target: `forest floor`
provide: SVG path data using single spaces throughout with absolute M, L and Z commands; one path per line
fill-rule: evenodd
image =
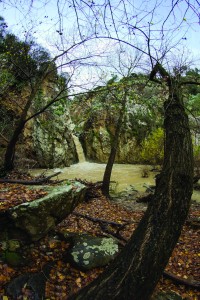
M 64 256 L 69 247 L 69 243 L 56 239 L 56 231 L 49 234 L 44 238 L 23 248 L 23 254 L 26 258 L 26 263 L 21 266 L 14 266 L 5 261 L 0 255 L 0 300 L 13 299 L 6 294 L 6 285 L 14 278 L 20 275 L 29 272 L 41 272 L 44 266 L 53 262 L 54 263 L 49 276 L 46 282 L 46 299 L 66 300 L 70 295 L 91 282 L 105 269 L 103 268 L 98 268 L 83 272 L 71 266 Z M 186 222 L 183 228 L 182 233 L 170 259 L 165 271 L 169 272 L 188 282 L 195 280 L 199 280 L 200 268 L 199 270 L 200 252 L 199 254 L 200 247 L 199 228 Z M 130 238 L 139 221 L 144 213 L 144 207 L 136 206 L 134 210 L 126 207 L 121 203 L 115 203 L 115 201 L 109 201 L 98 192 L 92 199 L 77 206 L 74 212 L 80 214 L 104 220 L 116 222 L 121 224 L 128 223 L 120 232 L 121 236 L 126 240 Z M 22 185 L 16 184 L 6 184 L 0 184 L 0 211 L 22 202 L 31 201 L 44 195 L 43 190 L 34 191 Z M 103 231 L 98 222 L 94 222 L 78 215 L 71 214 L 58 225 L 57 230 L 67 229 L 70 232 L 86 233 L 98 236 L 105 236 L 108 234 Z M 189 300 L 196 300 L 200 299 L 200 291 L 187 285 L 178 283 L 174 280 L 168 279 L 163 276 L 160 280 L 155 291 L 161 290 L 166 291 L 172 290 Z M 193 204 L 190 209 L 189 220 L 200 217 L 200 206 L 197 204 Z M 17 299 L 32 299 L 31 292 L 25 285 Z M 0 244 L 0 254 L 3 251 Z M 110 228 L 111 232 L 114 228 Z

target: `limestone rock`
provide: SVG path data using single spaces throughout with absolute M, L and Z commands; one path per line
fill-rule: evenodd
M 108 158 L 110 153 L 111 142 L 115 137 L 114 132 L 116 131 L 114 130 L 116 123 L 114 127 L 113 122 L 108 124 L 107 120 L 110 117 L 106 115 L 98 117 L 102 119 L 94 119 L 92 124 L 88 121 L 84 123 L 83 131 L 80 138 L 84 151 L 87 160 L 92 161 L 103 163 L 107 163 Z M 115 160 L 116 163 L 134 163 L 138 162 L 139 149 L 138 148 L 137 142 L 134 136 L 134 130 L 130 129 L 128 124 L 126 124 L 126 131 L 124 128 L 123 134 L 120 135 L 119 143 Z
M 51 120 L 45 120 L 40 117 L 35 120 L 33 131 L 33 140 L 34 148 L 39 166 L 42 167 L 52 168 L 59 167 L 64 167 L 69 166 L 74 163 L 78 162 L 78 159 L 74 142 L 70 129 L 70 120 L 68 115 L 64 114 L 62 118 L 57 116 L 54 114 Z
M 83 200 L 86 190 L 85 186 L 78 182 L 53 188 L 51 192 L 46 196 L 31 202 L 24 203 L 9 209 L 9 216 L 14 225 L 13 226 L 20 229 L 29 236 L 29 238 L 33 241 L 39 240 L 41 237 L 45 236 L 48 231 L 51 230 L 60 222 L 71 213 L 78 203 Z
M 85 235 L 80 236 L 75 238 L 75 243 L 70 253 L 72 261 L 81 269 L 89 270 L 90 269 L 107 265 L 117 254 L 119 250 L 117 242 L 112 238 L 104 238 L 94 237 L 86 235 Z

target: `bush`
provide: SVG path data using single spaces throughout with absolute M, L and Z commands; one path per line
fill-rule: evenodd
M 164 155 L 164 132 L 162 128 L 158 128 L 149 135 L 142 143 L 142 148 L 141 157 L 144 162 L 147 163 L 156 165 L 157 164 L 162 164 Z
M 196 161 L 200 161 L 200 145 L 199 144 L 195 144 L 193 141 L 193 146 L 194 160 Z

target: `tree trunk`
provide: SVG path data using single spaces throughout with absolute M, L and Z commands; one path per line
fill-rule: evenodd
M 24 129 L 25 121 L 23 121 L 21 120 L 15 129 L 13 133 L 12 137 L 7 145 L 4 162 L 4 168 L 6 171 L 10 171 L 14 168 L 14 164 L 15 148 L 18 141 L 19 137 L 23 130 Z
M 4 170 L 7 171 L 11 171 L 13 168 L 14 170 L 14 161 L 15 151 L 16 145 L 19 139 L 20 134 L 23 132 L 24 127 L 26 123 L 29 119 L 26 120 L 27 115 L 30 107 L 34 99 L 38 89 L 37 84 L 35 89 L 33 87 L 30 95 L 24 107 L 17 125 L 16 124 L 16 128 L 15 128 L 11 138 L 7 145 L 6 151 L 4 159 Z
M 115 161 L 116 154 L 119 142 L 119 138 L 120 136 L 121 130 L 124 114 L 126 102 L 126 92 L 122 101 L 122 106 L 117 124 L 116 128 L 115 133 L 114 139 L 111 145 L 111 149 L 107 164 L 105 170 L 103 178 L 103 182 L 101 190 L 104 196 L 109 197 L 109 193 L 110 183 L 113 165 Z
M 115 159 L 117 150 L 119 137 L 120 133 L 120 129 L 117 128 L 116 132 L 115 133 L 115 139 L 112 144 L 110 154 L 106 166 L 103 178 L 102 188 L 101 189 L 104 196 L 109 197 L 109 192 L 110 182 L 112 171 L 113 166 Z
M 171 80 L 169 86 L 169 98 L 164 105 L 165 113 L 165 117 L 164 124 L 166 137 L 165 148 L 165 155 L 163 169 L 156 183 L 156 188 L 154 200 L 149 205 L 145 214 L 127 245 L 117 257 L 99 277 L 88 286 L 81 290 L 77 294 L 72 296 L 69 300 L 100 300 L 104 299 L 115 300 L 148 300 L 151 296 L 166 266 L 180 235 L 182 227 L 187 216 L 190 205 L 193 185 L 193 158 L 192 145 L 187 115 L 186 115 L 180 95 L 179 86 L 174 85 Z

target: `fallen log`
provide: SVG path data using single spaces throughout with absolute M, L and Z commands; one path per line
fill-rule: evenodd
M 64 180 L 58 181 L 50 181 L 50 179 L 60 174 L 62 172 L 57 172 L 57 173 L 44 177 L 39 177 L 34 180 L 26 180 L 14 179 L 4 178 L 0 178 L 0 183 L 7 183 L 14 184 L 31 185 L 40 185 L 46 183 L 44 184 L 51 183 L 59 183 L 63 181 Z
M 101 223 L 105 223 L 105 224 L 120 228 L 120 230 L 124 229 L 125 226 L 131 223 L 132 222 L 127 222 L 123 224 L 118 223 L 111 221 L 101 219 L 97 218 L 89 217 L 91 216 L 80 214 L 82 213 L 73 212 L 72 214 L 77 216 L 85 218 L 91 221 Z
M 118 223 L 111 221 L 103 220 L 98 218 L 94 218 L 86 215 L 80 214 L 82 213 L 73 212 L 72 214 L 79 217 L 85 218 L 93 222 L 98 222 L 103 232 L 107 233 L 118 239 L 124 241 L 122 242 L 127 242 L 127 239 L 126 239 L 121 236 L 120 231 L 124 229 L 125 227 L 126 226 L 132 222 L 127 222 L 123 224 Z M 117 228 L 116 232 L 111 231 L 108 226 L 112 226 L 116 228 Z M 124 247 L 124 244 L 123 245 Z
M 86 202 L 94 198 L 99 197 L 100 197 L 101 193 L 101 190 L 102 182 L 90 182 L 86 180 L 83 180 L 79 178 L 75 178 L 76 181 L 78 181 L 88 187 L 87 188 L 85 199 Z

